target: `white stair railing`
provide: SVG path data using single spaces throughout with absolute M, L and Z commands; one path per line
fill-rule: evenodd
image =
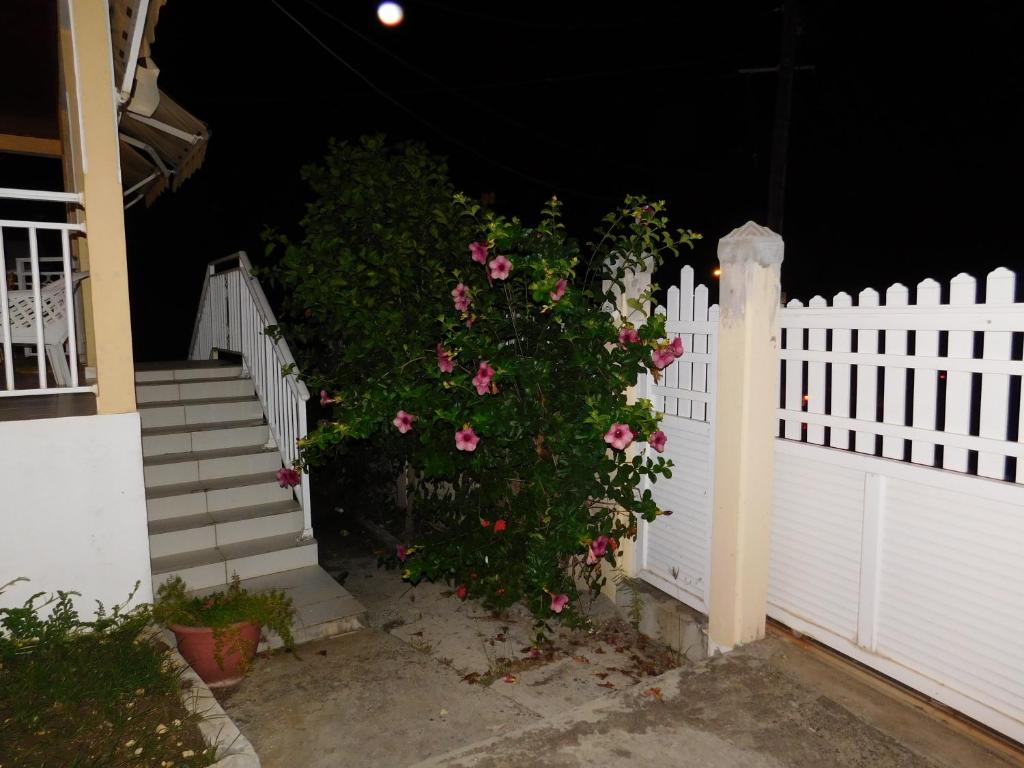
M 0 397 L 83 392 L 95 392 L 95 387 L 81 385 L 79 380 L 78 335 L 75 296 L 76 285 L 86 275 L 74 271 L 71 238 L 85 234 L 85 224 L 56 221 L 16 220 L 0 218 L 0 350 L 4 359 L 0 379 Z M 0 188 L 0 199 L 42 203 L 59 203 L 82 206 L 82 194 L 76 193 Z M 36 354 L 35 386 L 18 386 L 15 381 L 14 348 L 26 345 Z M 59 254 L 40 255 L 40 232 L 46 237 L 59 237 Z M 21 256 L 7 250 L 19 238 L 11 233 L 21 233 L 29 255 Z M 55 386 L 50 385 L 46 370 L 47 361 L 52 369 Z M 8 287 L 8 270 L 12 278 L 17 275 L 17 288 Z M 57 269 L 41 270 L 41 263 L 58 264 Z M 53 244 L 44 240 L 44 246 Z
M 306 405 L 310 392 L 298 376 L 294 358 L 285 340 L 267 335 L 266 330 L 277 325 L 276 318 L 258 281 L 252 274 L 251 264 L 245 251 L 208 263 L 189 353 L 191 360 L 208 360 L 222 350 L 240 355 L 265 412 L 271 434 L 288 466 L 298 457 L 298 441 L 307 435 Z M 312 537 L 310 491 L 308 474 L 303 471 L 296 495 L 302 507 L 304 519 L 303 539 Z M 285 376 L 281 373 L 286 368 L 292 372 Z

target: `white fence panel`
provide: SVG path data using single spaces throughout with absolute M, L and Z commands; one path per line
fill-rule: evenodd
M 979 436 L 999 440 L 1008 439 L 1008 429 L 1010 376 L 1000 373 L 982 373 L 981 378 L 981 391 Z M 998 306 L 1013 305 L 1016 279 L 1014 273 L 1001 267 L 989 274 L 986 283 L 986 304 Z M 987 360 L 1010 360 L 1012 349 L 1012 333 L 1004 331 L 993 331 L 983 333 L 983 357 Z M 978 456 L 978 475 L 1002 480 L 1006 472 L 1006 456 L 982 452 Z
M 852 368 L 850 364 L 838 362 L 832 364 L 831 395 L 831 413 L 841 416 L 851 416 L 851 382 Z M 852 333 L 850 329 L 837 328 L 832 330 L 832 350 L 839 353 L 851 353 Z M 850 432 L 846 429 L 835 427 L 830 430 L 829 446 L 846 449 L 850 447 Z M 848 308 L 852 306 L 852 300 L 849 294 L 842 292 L 833 297 L 833 307 Z
M 856 366 L 857 377 L 856 418 L 860 421 L 874 421 L 877 417 L 877 367 L 861 363 Z M 858 328 L 857 332 L 858 344 L 858 353 L 873 354 L 878 353 L 878 331 L 873 328 Z M 862 453 L 874 453 L 876 440 L 875 434 L 865 431 L 860 431 L 855 434 L 855 450 Z M 858 307 L 877 307 L 879 303 L 878 292 L 872 289 L 865 289 L 858 296 Z
M 668 439 L 663 457 L 674 461 L 673 478 L 661 478 L 650 486 L 653 496 L 660 508 L 673 511 L 673 515 L 660 517 L 653 523 L 640 523 L 640 574 L 643 579 L 698 610 L 707 612 L 707 586 L 710 561 L 711 511 L 710 504 L 713 489 L 712 438 L 709 424 L 667 415 L 661 426 Z
M 776 440 L 776 464 L 768 602 L 768 615 L 1018 740 L 1024 739 L 1024 583 L 1020 566 L 1024 559 L 1024 491 L 1018 485 L 780 439 Z
M 801 458 L 783 450 L 776 451 L 772 519 L 771 566 L 768 590 L 769 603 L 798 616 L 819 622 L 823 627 L 850 641 L 856 640 L 858 615 L 861 542 L 864 491 L 862 475 L 846 467 L 803 462 Z
M 939 374 L 917 370 L 913 371 L 914 393 L 912 426 L 925 430 L 932 430 L 936 429 L 937 399 Z M 939 357 L 939 332 L 935 330 L 922 330 L 916 332 L 916 356 Z M 940 304 L 941 287 L 937 281 L 926 279 L 917 285 L 917 305 L 923 307 L 934 307 Z M 935 444 L 924 440 L 914 440 L 912 446 L 911 459 L 914 463 L 935 466 Z
M 685 352 L 681 358 L 665 369 L 658 384 L 650 374 L 639 383 L 639 394 L 651 400 L 655 410 L 664 414 L 661 427 L 668 438 L 664 456 L 675 463 L 671 480 L 662 478 L 649 486 L 660 509 L 673 511 L 673 515 L 660 517 L 653 523 L 640 522 L 638 541 L 639 576 L 699 611 L 707 611 L 711 526 L 713 504 L 714 410 L 715 404 L 718 306 L 708 306 L 707 286 L 694 286 L 694 270 L 688 266 L 681 270 L 680 285 L 668 288 L 666 307 L 657 307 L 655 311 L 666 316 L 666 331 L 669 338 L 682 337 Z
M 944 432 L 965 435 L 969 434 L 971 387 L 971 372 L 967 370 L 950 370 L 947 375 Z M 950 306 L 968 306 L 975 304 L 976 290 L 975 278 L 962 273 L 951 281 L 950 294 Z M 948 356 L 958 358 L 971 358 L 973 353 L 973 333 L 968 330 L 951 330 L 948 335 Z M 964 472 L 968 469 L 968 451 L 960 447 L 946 446 L 943 453 L 943 466 L 948 469 Z
M 1018 404 L 1024 370 L 1020 342 L 1024 334 L 1024 304 L 1015 303 L 1016 277 L 1003 268 L 987 276 L 984 304 L 977 304 L 976 280 L 964 274 L 951 280 L 948 304 L 941 304 L 940 284 L 927 279 L 918 284 L 914 305 L 905 286 L 889 287 L 883 307 L 875 290 L 862 290 L 856 308 L 840 293 L 829 308 L 816 299 L 807 308 L 794 301 L 779 314 L 787 342 L 780 353 L 786 393 L 776 450 L 768 615 L 1014 738 L 1024 740 L 1024 493 L 1020 484 L 1024 459 Z M 832 389 L 829 408 L 818 409 L 821 365 Z M 817 444 L 817 426 L 830 429 L 828 444 L 845 450 L 827 449 Z M 846 380 L 856 384 L 855 410 L 851 417 Z M 791 382 L 800 380 L 807 365 L 806 392 L 794 391 Z M 831 334 L 831 343 L 821 344 L 821 333 Z M 855 434 L 853 450 L 845 436 Z
M 783 388 L 784 406 L 788 411 L 794 412 L 802 410 L 803 400 L 803 390 L 802 377 L 803 365 L 799 357 L 791 358 L 784 362 L 785 384 Z M 786 330 L 784 336 L 784 350 L 804 350 L 804 334 L 803 329 Z M 784 430 L 786 438 L 799 440 L 801 438 L 802 426 L 800 422 L 791 420 L 784 425 Z M 798 308 L 803 306 L 802 302 L 795 299 L 789 302 L 788 306 Z
M 884 368 L 883 409 L 883 421 L 890 424 L 901 425 L 905 424 L 907 369 L 895 365 Z M 908 345 L 908 331 L 900 329 L 884 331 L 885 347 L 885 355 L 898 361 L 907 355 Z M 909 301 L 909 293 L 906 287 L 900 284 L 896 284 L 889 287 L 886 293 L 886 307 L 906 307 Z M 887 435 L 882 441 L 882 456 L 902 460 L 904 456 L 904 439 Z

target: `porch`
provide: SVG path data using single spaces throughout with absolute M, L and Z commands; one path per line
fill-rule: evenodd
M 201 166 L 210 134 L 208 128 L 157 86 L 158 70 L 149 55 L 163 2 L 62 0 L 24 10 L 45 45 L 25 45 L 25 61 L 45 67 L 58 105 L 45 121 L 14 115 L 26 135 L 0 133 L 0 151 L 21 155 L 23 184 L 0 188 L 0 466 L 20 481 L 6 496 L 0 527 L 0 559 L 8 576 L 31 579 L 6 591 L 3 602 L 15 605 L 34 592 L 76 589 L 85 603 L 120 604 L 137 581 L 136 601 L 149 602 L 162 581 L 178 575 L 194 590 L 218 589 L 236 574 L 252 589 L 282 588 L 294 596 L 297 612 L 296 638 L 301 641 L 358 627 L 362 608 L 319 568 L 311 520 L 308 476 L 296 489 L 281 483 L 276 475 L 295 460 L 295 441 L 305 435 L 306 392 L 294 375 L 285 382 L 280 373 L 288 347 L 262 334 L 275 321 L 260 287 L 252 281 L 244 254 L 221 260 L 196 276 L 195 293 L 184 300 L 201 304 L 190 359 L 135 366 L 129 304 L 146 300 L 129 294 L 124 210 L 175 190 Z

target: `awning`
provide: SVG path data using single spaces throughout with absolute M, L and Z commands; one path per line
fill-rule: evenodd
M 130 205 L 142 196 L 148 206 L 169 186 L 174 191 L 202 165 L 210 135 L 208 127 L 160 90 L 158 106 L 150 118 L 126 110 L 122 112 L 119 126 L 122 151 L 122 182 L 126 195 L 126 205 Z M 137 185 L 153 176 L 141 188 Z
M 123 185 L 126 208 L 143 199 L 148 206 L 169 187 L 174 191 L 202 165 L 210 135 L 208 127 L 156 86 L 157 69 L 149 57 L 160 10 L 167 0 L 149 0 L 144 25 L 138 28 L 143 0 L 111 0 L 111 27 L 115 76 L 118 88 L 123 89 L 125 102 L 119 112 L 119 126 Z M 134 61 L 133 77 L 126 79 L 125 74 Z

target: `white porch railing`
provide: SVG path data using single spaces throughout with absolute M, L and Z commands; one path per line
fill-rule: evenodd
M 298 456 L 298 441 L 307 435 L 306 403 L 309 398 L 308 388 L 298 378 L 295 361 L 285 340 L 266 335 L 267 328 L 278 325 L 275 316 L 257 279 L 252 275 L 251 263 L 243 252 L 208 263 L 189 353 L 190 360 L 209 359 L 221 350 L 240 354 L 266 414 L 272 437 L 279 448 L 286 464 L 290 465 Z M 303 539 L 312 536 L 310 492 L 308 473 L 303 472 L 300 485 L 296 492 L 304 514 Z M 292 372 L 286 376 L 281 373 L 287 366 Z
M 85 234 L 85 224 L 62 222 L 0 219 L 0 341 L 2 345 L 4 376 L 0 397 L 83 392 L 94 392 L 96 387 L 80 385 L 78 366 L 78 338 L 74 298 L 77 282 L 85 276 L 72 270 L 71 236 Z M 0 200 L 13 200 L 82 205 L 82 195 L 75 193 L 0 188 Z M 14 346 L 27 346 L 35 352 L 37 386 L 18 388 L 15 380 Z M 57 233 L 60 243 L 60 256 L 39 256 L 39 232 Z M 28 256 L 7 256 L 6 245 L 14 240 L 9 235 L 22 230 L 27 238 Z M 17 276 L 19 289 L 8 289 L 8 269 Z M 53 270 L 41 271 L 40 261 L 60 264 L 59 273 Z M 46 370 L 47 361 L 52 369 L 55 386 L 50 386 Z M 48 283 L 42 279 L 44 274 L 50 279 Z

